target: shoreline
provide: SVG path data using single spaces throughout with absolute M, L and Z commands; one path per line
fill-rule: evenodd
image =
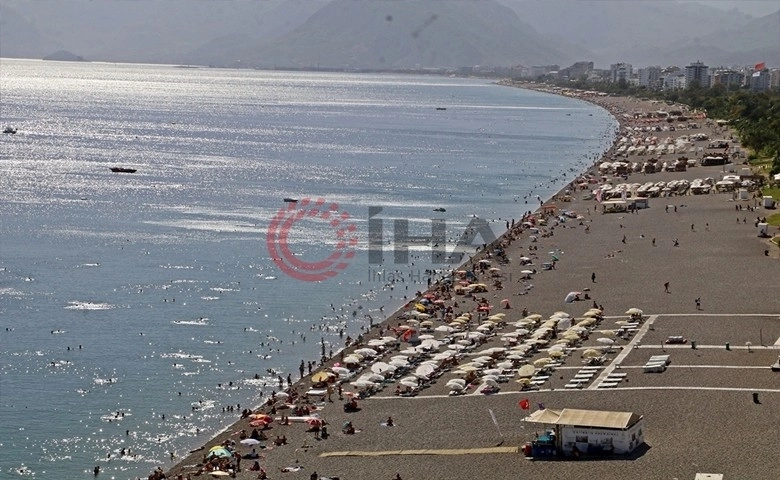
M 304 433 L 302 446 L 299 448 L 295 448 L 294 452 L 290 455 L 289 448 L 283 455 L 279 452 L 281 458 L 277 461 L 272 461 L 267 457 L 272 457 L 276 452 L 269 452 L 264 462 L 268 466 L 269 478 L 276 478 L 282 475 L 278 471 L 275 467 L 282 465 L 299 464 L 299 457 L 303 457 L 307 458 L 309 462 L 320 463 L 311 458 L 310 450 L 316 450 L 316 448 L 312 447 L 306 439 L 307 435 Z M 630 105 L 634 102 L 639 102 L 635 99 L 624 99 L 620 101 L 614 99 L 614 97 L 606 97 L 604 102 L 595 102 L 581 97 L 580 100 L 589 102 L 607 110 L 617 121 L 619 125 L 618 130 L 620 132 L 629 124 L 623 119 L 615 113 L 625 113 L 624 109 L 626 105 Z M 165 475 L 169 478 L 178 478 L 177 475 L 191 470 L 191 465 L 197 463 L 202 456 L 200 449 L 186 457 L 180 462 L 168 470 Z M 394 323 L 399 321 L 405 312 L 404 307 L 401 307 L 390 315 L 383 321 L 374 325 L 370 331 L 371 335 L 364 339 L 367 341 L 372 338 L 376 338 L 382 335 L 382 334 L 387 327 L 391 327 Z M 247 420 L 240 419 L 227 428 L 221 433 L 204 444 L 204 448 L 210 445 L 215 445 L 231 439 L 243 428 L 246 428 Z M 513 237 L 513 229 L 510 229 L 504 233 L 490 246 L 486 250 L 492 250 L 497 243 L 508 242 L 507 249 L 512 251 L 516 255 L 520 247 L 512 242 L 520 243 L 524 239 L 519 236 Z M 324 371 L 333 366 L 334 363 L 338 361 L 342 355 L 346 355 L 349 352 L 354 351 L 355 346 L 350 346 L 336 352 L 334 356 L 312 371 L 315 373 Z M 596 167 L 600 162 L 613 156 L 615 152 L 620 137 L 616 134 L 614 143 L 606 149 L 600 158 L 596 160 L 593 164 L 587 167 L 584 172 L 579 174 L 582 175 Z M 273 424 L 271 433 L 271 437 L 277 431 L 281 430 L 290 435 L 290 443 L 300 443 L 300 437 L 297 433 L 294 435 L 291 428 L 279 426 L 277 424 Z M 306 375 L 300 380 L 293 383 L 293 389 L 298 389 L 302 392 L 306 391 L 306 386 L 310 381 L 311 375 Z M 571 183 L 567 183 L 554 195 L 543 204 L 546 205 L 563 196 L 567 189 L 572 188 Z M 462 266 L 466 266 L 470 263 L 478 262 L 488 253 L 483 250 L 476 254 L 469 260 L 464 262 Z M 242 467 L 242 472 L 237 475 L 241 478 L 256 478 L 256 473 L 246 472 L 246 462 Z M 509 313 L 514 312 L 515 317 L 520 306 L 516 302 L 521 300 L 525 302 L 525 298 L 521 298 L 516 301 L 513 297 L 509 297 L 511 302 L 515 303 L 514 310 L 505 310 Z M 546 310 L 555 303 L 545 299 L 540 299 L 536 301 L 545 306 Z M 326 403 L 325 404 L 322 411 L 324 413 L 335 408 Z M 589 226 L 595 224 L 595 218 L 586 217 Z M 621 107 L 615 104 L 610 107 L 603 104 L 608 102 L 613 101 L 623 106 Z M 421 292 L 424 294 L 432 289 L 437 288 L 439 283 L 432 285 L 431 289 Z M 329 412 L 329 416 L 338 417 L 342 415 Z M 304 478 L 300 476 L 289 476 L 289 473 L 287 478 Z M 374 478 L 369 476 L 358 476 L 354 478 Z M 417 296 L 408 303 L 412 303 L 421 297 Z M 309 464 L 305 465 L 307 469 L 306 474 L 311 469 Z M 538 212 L 545 209 L 543 206 L 533 212 Z M 532 290 L 530 296 L 533 297 L 537 290 Z M 553 92 L 547 91 L 539 89 L 545 93 L 556 94 Z M 532 311 L 545 311 L 535 307 Z M 534 302 L 534 298 L 529 298 L 528 303 Z M 335 429 L 338 422 L 331 422 Z M 613 220 L 613 218 L 601 219 L 604 221 Z M 577 203 L 581 206 L 587 205 L 578 201 Z M 621 220 L 620 229 L 625 228 Z M 501 296 L 505 295 L 509 296 L 510 294 L 501 292 Z M 370 402 L 373 409 L 376 402 Z M 770 312 L 774 308 L 770 303 Z M 588 214 L 590 217 L 590 208 L 588 208 Z M 281 447 L 277 450 L 282 450 L 286 447 Z M 625 243 L 626 236 L 624 234 L 623 238 Z M 545 248 L 553 248 L 553 245 Z M 604 275 L 600 271 L 599 276 Z M 433 478 L 423 476 L 421 478 Z M 270 410 L 265 407 L 264 411 Z M 491 428 L 486 425 L 485 429 Z M 557 229 L 555 233 L 561 232 Z M 525 85 L 520 88 L 527 88 Z M 565 247 L 568 250 L 572 247 Z M 564 224 L 562 228 L 567 228 Z M 552 309 L 550 311 L 546 313 L 552 313 Z M 294 458 L 294 462 L 292 462 L 291 458 Z M 391 478 L 388 474 L 386 478 Z M 445 479 L 451 477 L 441 477 Z M 645 215 L 643 212 L 640 217 Z M 596 282 L 594 277 L 593 284 Z M 594 298 L 597 296 L 594 292 Z M 515 296 L 520 294 L 511 294 Z M 510 85 L 515 87 L 518 85 Z M 571 226 L 569 229 L 575 228 Z M 494 298 L 498 296 L 494 294 Z M 475 397 L 478 399 L 483 397 Z M 557 241 L 552 242 L 557 244 Z
M 219 432 L 197 449 L 192 450 L 181 460 L 165 471 L 166 477 L 172 478 L 181 473 L 207 446 L 221 443 L 233 436 L 239 431 L 242 423 L 247 423 L 245 418 L 240 418 Z M 368 334 L 365 341 L 381 337 L 384 330 L 403 316 L 406 308 L 438 285 L 438 279 L 425 289 L 420 291 L 421 295 L 416 295 L 412 297 L 380 322 L 374 324 L 361 335 Z M 299 387 L 303 390 L 305 385 L 311 381 L 311 377 L 319 372 L 326 371 L 335 363 L 339 363 L 335 359 L 340 356 L 344 356 L 361 346 L 352 344 L 334 351 L 334 355 L 319 363 L 316 368 L 312 368 L 312 373 L 305 375 L 283 391 L 288 392 Z M 511 236 L 511 228 L 505 230 L 484 250 L 480 250 L 452 270 L 458 270 L 472 263 L 477 262 L 485 256 L 486 252 Z M 570 186 L 570 181 L 548 198 L 543 200 L 542 205 L 529 211 L 533 214 L 537 214 L 543 210 L 545 205 L 554 200 Z M 618 136 L 615 131 L 613 143 L 599 156 L 595 162 L 585 167 L 584 171 L 577 174 L 582 175 L 600 162 L 615 148 Z M 508 86 L 512 88 L 521 88 L 554 95 L 561 95 L 541 89 L 536 89 L 506 83 L 497 82 L 498 85 Z M 605 106 L 582 99 L 579 99 L 605 109 L 615 120 L 618 125 L 617 129 L 618 133 L 622 125 L 619 118 Z M 263 411 L 266 405 L 260 404 L 251 409 L 255 412 Z

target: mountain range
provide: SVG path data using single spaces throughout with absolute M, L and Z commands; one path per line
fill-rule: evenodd
M 683 65 L 698 59 L 710 65 L 754 64 L 761 61 L 780 66 L 780 11 L 758 18 L 735 11 L 727 12 L 693 2 L 669 0 L 650 1 L 576 0 L 243 0 L 221 1 L 189 0 L 0 0 L 0 57 L 43 58 L 61 50 L 86 60 L 271 68 L 396 69 L 527 66 L 541 64 L 567 65 L 579 60 L 594 61 L 600 68 L 619 62 L 643 65 Z

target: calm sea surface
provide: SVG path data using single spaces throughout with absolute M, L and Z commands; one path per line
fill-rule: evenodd
M 616 121 L 604 111 L 580 101 L 495 85 L 486 80 L 414 76 L 268 72 L 89 63 L 0 60 L 0 127 L 15 126 L 19 133 L 0 137 L 0 478 L 33 477 L 51 479 L 83 478 L 99 463 L 106 479 L 144 478 L 158 465 L 170 467 L 169 452 L 183 455 L 235 421 L 241 408 L 257 405 L 289 373 L 297 380 L 299 362 L 318 359 L 321 349 L 337 351 L 343 342 L 338 331 L 354 336 L 373 319 L 378 322 L 427 283 L 426 269 L 448 267 L 431 263 L 431 246 L 392 240 L 406 220 L 411 235 L 431 237 L 431 218 L 444 219 L 449 249 L 471 221 L 488 221 L 497 236 L 508 221 L 539 205 L 536 196 L 549 197 L 610 144 Z M 271 242 L 291 273 L 312 273 L 300 265 L 322 261 L 335 252 L 345 253 L 343 265 L 333 264 L 334 277 L 313 283 L 291 277 L 271 259 L 266 237 L 277 211 L 290 207 Z M 369 263 L 369 210 L 374 209 L 374 255 L 382 255 L 384 263 Z M 283 202 L 285 198 L 327 200 L 319 211 Z M 391 250 L 409 246 L 409 262 L 395 262 Z M 110 167 L 137 168 L 137 173 L 112 173 Z M 331 205 L 337 227 L 322 217 Z

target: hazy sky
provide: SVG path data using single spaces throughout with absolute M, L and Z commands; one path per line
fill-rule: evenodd
M 754 16 L 763 16 L 780 10 L 780 0 L 693 0 L 699 3 L 704 4 L 727 11 L 733 9 L 737 9 Z

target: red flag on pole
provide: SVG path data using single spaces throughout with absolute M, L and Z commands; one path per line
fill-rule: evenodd
M 519 402 L 519 407 L 524 410 L 526 410 L 530 409 L 530 402 L 528 399 L 524 399 Z
M 755 70 L 760 71 L 765 69 L 765 62 L 761 62 L 761 63 L 756 64 L 754 68 Z

